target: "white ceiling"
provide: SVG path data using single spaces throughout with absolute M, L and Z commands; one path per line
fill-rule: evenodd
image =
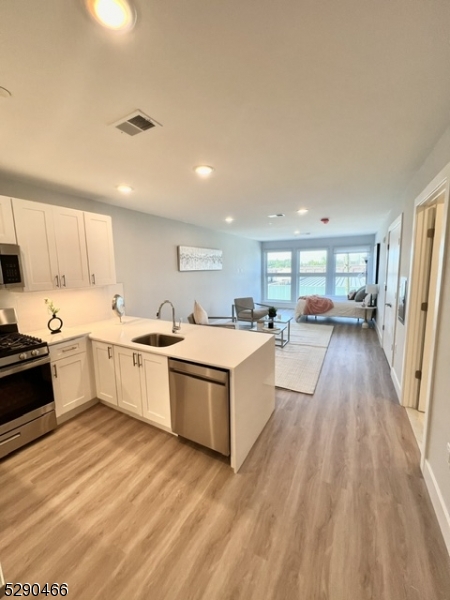
M 375 232 L 450 121 L 450 3 L 446 0 L 339 0 L 227 0 L 136 0 L 138 24 L 130 34 L 117 36 L 99 28 L 84 13 L 81 0 L 2 0 L 0 7 L 0 85 L 11 91 L 11 98 L 0 98 L 0 173 L 110 203 L 260 240 L 291 239 L 296 230 L 316 236 Z M 109 125 L 138 108 L 164 125 L 130 138 Z M 201 163 L 215 166 L 212 178 L 200 180 L 191 169 Z M 136 192 L 125 198 L 114 187 L 122 182 L 132 185 Z M 269 214 L 280 212 L 287 214 L 270 225 Z M 295 211 L 305 205 L 311 211 L 300 218 Z M 230 226 L 223 221 L 229 215 L 236 219 Z M 331 219 L 326 227 L 319 222 L 322 216 Z

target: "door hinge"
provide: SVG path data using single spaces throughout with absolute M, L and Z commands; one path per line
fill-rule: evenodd
M 431 228 L 427 230 L 427 237 L 430 238 L 434 238 L 435 233 L 435 229 L 433 228 Z
M 419 380 L 421 380 L 422 376 L 422 371 L 420 370 L 416 370 L 415 373 L 415 378 Z
M 428 309 L 428 304 L 427 302 L 423 302 L 422 304 L 421 302 L 421 311 L 427 311 Z
M 382 328 L 383 332 L 385 328 L 385 325 L 383 325 Z
M 390 244 L 387 245 L 387 249 L 389 252 L 390 246 Z

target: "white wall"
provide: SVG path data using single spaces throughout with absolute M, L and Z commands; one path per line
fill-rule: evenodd
M 261 286 L 261 243 L 231 235 L 102 203 L 79 197 L 61 193 L 35 185 L 0 177 L 0 195 L 27 199 L 105 214 L 112 216 L 117 276 L 117 280 L 123 283 L 127 314 L 144 317 L 154 317 L 160 303 L 167 298 L 175 305 L 177 318 L 186 318 L 193 308 L 194 299 L 201 303 L 210 315 L 225 316 L 231 315 L 231 305 L 235 297 L 253 296 L 259 301 Z M 178 244 L 223 249 L 223 271 L 179 272 L 177 268 L 177 248 Z M 162 319 L 170 319 L 169 309 L 165 307 Z
M 450 313 L 448 309 L 450 305 L 450 256 L 449 232 L 447 226 L 447 253 L 445 261 L 442 286 L 441 306 L 445 310 L 441 310 L 435 359 L 435 370 L 431 400 L 427 447 L 425 451 L 425 457 L 432 472 L 444 512 L 450 513 L 450 470 L 447 463 L 447 445 L 450 441 L 450 371 L 449 367 L 450 353 Z M 450 161 L 450 127 L 443 135 L 424 163 L 411 179 L 410 183 L 399 201 L 398 205 L 391 213 L 386 221 L 386 227 L 379 231 L 376 238 L 381 241 L 387 233 L 388 224 L 403 211 L 403 232 L 400 276 L 408 277 L 410 268 L 413 232 L 414 204 L 416 198 Z M 397 351 L 395 367 L 401 380 L 404 351 L 406 324 L 397 323 Z M 448 527 L 450 531 L 450 521 Z

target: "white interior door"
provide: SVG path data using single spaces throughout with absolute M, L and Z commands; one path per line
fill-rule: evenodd
M 435 239 L 440 240 L 442 233 L 444 210 L 444 203 L 438 203 L 435 207 L 431 207 L 427 210 L 432 210 L 433 221 L 430 230 L 433 232 L 431 236 L 426 236 L 430 243 L 428 262 L 429 271 L 424 284 L 424 292 L 426 296 L 425 304 L 426 310 L 422 312 L 424 316 L 423 321 L 423 332 L 420 339 L 423 339 L 422 349 L 421 364 L 419 368 L 421 375 L 419 383 L 418 410 L 422 412 L 426 410 L 432 367 L 431 355 L 432 341 L 437 332 L 433 329 L 433 323 L 435 319 L 436 290 L 439 265 L 439 259 L 438 244 L 433 243 Z
M 383 347 L 389 366 L 392 366 L 393 360 L 396 322 L 400 256 L 401 232 L 402 227 L 401 220 L 397 221 L 391 227 L 388 233 L 388 247 L 387 258 L 386 281 L 385 300 L 383 330 Z

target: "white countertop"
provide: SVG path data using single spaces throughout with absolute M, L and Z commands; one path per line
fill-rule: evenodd
M 64 327 L 60 334 L 51 334 L 49 330 L 40 330 L 27 333 L 45 340 L 50 345 L 70 340 L 87 334 L 92 339 L 114 345 L 119 345 L 129 347 L 141 352 L 147 352 L 228 369 L 234 369 L 257 350 L 265 345 L 274 345 L 274 336 L 265 334 L 219 327 L 194 325 L 183 323 L 179 332 L 172 334 L 172 322 L 162 320 L 146 319 L 126 316 L 121 324 L 118 318 L 95 322 L 72 328 Z M 163 333 L 185 338 L 176 344 L 166 347 L 153 347 L 135 343 L 131 339 L 148 333 Z

